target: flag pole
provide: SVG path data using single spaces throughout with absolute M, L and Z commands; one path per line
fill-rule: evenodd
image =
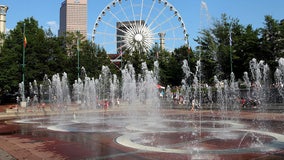
M 26 44 L 25 29 L 25 23 L 24 21 L 23 28 L 23 51 L 22 55 L 23 53 L 22 58 L 22 102 L 21 106 L 24 107 L 26 107 L 25 92 L 25 52 Z
M 23 60 L 22 64 L 23 62 L 22 66 L 22 70 L 23 68 L 22 73 L 22 81 L 24 85 L 25 83 L 25 49 L 26 45 L 25 42 L 26 44 L 25 40 L 26 42 L 25 31 L 25 24 L 24 22 L 23 31 Z M 25 94 L 25 89 L 23 86 L 23 91 Z

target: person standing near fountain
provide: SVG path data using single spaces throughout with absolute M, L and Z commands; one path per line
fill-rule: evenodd
M 198 102 L 194 97 L 192 101 L 192 106 L 191 111 L 194 111 L 197 107 L 198 109 Z
M 241 103 L 241 108 L 245 108 L 246 100 L 245 98 L 241 97 L 240 101 Z
M 106 112 L 109 106 L 109 101 L 106 99 L 104 102 L 104 112 Z
M 116 102 L 117 107 L 119 107 L 120 103 L 119 98 L 118 99 L 117 97 Z

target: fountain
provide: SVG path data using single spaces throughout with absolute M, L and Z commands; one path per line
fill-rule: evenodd
M 29 84 L 29 90 L 30 96 L 26 97 L 23 83 L 18 84 L 20 96 L 16 100 L 21 103 L 21 109 L 12 114 L 13 118 L 8 118 L 0 124 L 0 148 L 7 147 L 10 139 L 17 148 L 9 152 L 19 159 L 284 159 L 284 130 L 283 126 L 284 116 L 283 100 L 284 96 L 284 58 L 279 59 L 277 68 L 274 74 L 276 82 L 273 86 L 278 92 L 273 91 L 271 81 L 268 75 L 270 71 L 269 66 L 263 61 L 258 61 L 254 58 L 250 61 L 249 72 L 245 72 L 241 84 L 236 81 L 234 73 L 230 74 L 230 79 L 220 79 L 216 74 L 213 85 L 203 84 L 202 79 L 201 60 L 196 61 L 195 72 L 190 68 L 187 60 L 183 61 L 182 69 L 185 75 L 176 93 L 177 99 L 173 96 L 172 90 L 176 87 L 168 85 L 165 89 L 165 97 L 159 97 L 159 91 L 157 87 L 159 80 L 159 63 L 154 61 L 154 70 L 149 70 L 146 63 L 142 63 L 142 74 L 137 74 L 133 65 L 129 63 L 121 70 L 121 82 L 116 75 L 111 73 L 107 66 L 102 66 L 101 74 L 97 79 L 88 76 L 84 67 L 81 68 L 81 75 L 73 84 L 69 84 L 67 73 L 55 74 L 49 79 L 46 74 L 41 85 L 35 81 Z M 17 157 L 15 151 L 19 153 L 21 146 L 25 153 L 31 152 L 37 155 L 52 155 L 49 157 Z M 108 5 L 101 15 L 109 14 L 117 18 L 111 11 L 113 7 L 121 8 L 121 1 Z M 208 9 L 206 3 L 202 1 L 201 14 L 208 20 Z M 141 42 L 142 34 L 134 34 L 134 40 Z M 276 94 L 280 96 L 278 103 L 271 103 Z M 212 48 L 214 58 L 217 62 L 216 49 Z M 239 104 L 241 97 L 247 100 L 243 105 Z M 163 6 L 168 6 L 168 2 L 159 0 Z M 134 7 L 138 9 L 142 19 L 142 8 Z M 179 15 L 172 6 L 168 9 L 175 11 L 175 15 Z M 7 130 L 1 133 L 2 128 Z M 129 40 L 133 40 L 129 34 Z M 156 1 L 153 1 L 153 8 Z
M 275 72 L 275 76 L 277 88 L 281 96 L 284 98 L 284 58 L 280 58 L 278 62 L 279 65 Z
M 183 70 L 185 74 L 179 94 L 184 97 L 184 104 L 176 104 L 186 106 L 180 109 L 173 109 L 171 87 L 167 86 L 165 93 L 166 97 L 161 99 L 157 88 L 158 78 L 158 63 L 155 62 L 153 71 L 148 70 L 146 62 L 142 64 L 142 74 L 136 75 L 133 65 L 128 63 L 122 71 L 122 82 L 118 80 L 117 76 L 111 74 L 108 67 L 103 66 L 100 77 L 96 79 L 84 75 L 82 79 L 77 79 L 70 90 L 66 73 L 53 75 L 51 81 L 45 76 L 42 84 L 38 86 L 37 82 L 30 83 L 30 92 L 34 95 L 26 109 L 33 108 L 43 103 L 50 107 L 50 112 L 47 108 L 40 110 L 32 109 L 36 114 L 44 111 L 46 116 L 40 116 L 27 113 L 23 118 L 14 120 L 9 123 L 21 125 L 20 135 L 29 135 L 32 131 L 32 135 L 39 136 L 43 138 L 47 135 L 58 141 L 66 141 L 82 145 L 86 147 L 93 152 L 88 158 L 98 157 L 102 159 L 131 157 L 135 156 L 147 158 L 162 159 L 166 158 L 175 159 L 224 159 L 228 158 L 237 159 L 248 157 L 256 158 L 261 157 L 265 154 L 275 158 L 277 153 L 283 153 L 284 144 L 283 113 L 271 113 L 269 99 L 269 81 L 268 77 L 269 67 L 262 61 L 258 62 L 253 58 L 250 64 L 251 79 L 245 71 L 243 78 L 243 90 L 239 86 L 232 72 L 230 80 L 220 80 L 215 76 L 215 87 L 200 83 L 200 61 L 196 65 L 196 73 L 191 72 L 186 60 L 183 64 Z M 248 109 L 241 108 L 238 100 L 240 95 L 252 99 L 258 99 L 261 103 L 255 108 Z M 283 94 L 283 59 L 279 59 L 279 68 L 275 72 L 280 96 Z M 191 110 L 191 103 L 192 99 L 197 99 L 198 107 Z M 107 145 L 112 150 L 102 150 L 102 145 Z M 121 100 L 119 107 L 115 105 L 117 97 Z M 192 85 L 188 84 L 190 76 L 193 76 Z M 109 104 L 107 109 L 103 110 L 106 100 Z M 26 124 L 32 125 L 28 130 Z M 283 106 L 278 111 L 283 112 Z

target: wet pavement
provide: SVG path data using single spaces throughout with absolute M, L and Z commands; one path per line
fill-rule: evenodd
M 138 160 L 157 159 L 262 159 L 284 159 L 284 117 L 283 113 L 260 113 L 249 111 L 229 111 L 225 114 L 217 111 L 193 111 L 178 109 L 162 109 L 157 112 L 143 108 L 139 110 L 124 109 L 120 108 L 107 111 L 106 113 L 102 111 L 93 111 L 73 114 L 44 116 L 39 115 L 33 116 L 16 117 L 3 119 L 0 123 L 0 159 L 92 159 Z

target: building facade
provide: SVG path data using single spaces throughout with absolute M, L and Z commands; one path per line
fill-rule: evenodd
M 64 0 L 66 1 L 62 2 L 60 10 L 60 25 L 58 33 L 59 36 L 64 36 L 66 32 L 75 32 L 79 31 L 87 40 L 87 0 Z

